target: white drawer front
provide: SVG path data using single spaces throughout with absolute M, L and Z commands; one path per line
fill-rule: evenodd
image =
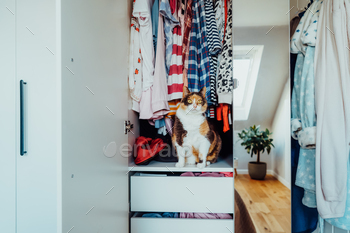
M 234 188 L 234 183 L 233 178 L 223 177 L 183 177 L 179 176 L 161 177 L 154 177 L 132 176 L 131 179 L 131 211 L 166 212 L 182 212 L 225 213 L 234 213 L 234 198 L 233 194 Z
M 185 219 L 157 218 L 131 218 L 131 233 L 195 233 L 199 232 L 202 233 L 233 233 L 234 224 L 234 220 L 218 219 Z

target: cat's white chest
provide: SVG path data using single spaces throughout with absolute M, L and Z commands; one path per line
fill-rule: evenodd
M 183 142 L 184 146 L 193 146 L 197 149 L 203 141 L 206 140 L 205 136 L 201 135 L 199 129 L 200 131 L 200 125 L 204 123 L 205 119 L 205 117 L 201 115 L 197 116 L 189 116 L 181 117 L 180 119 L 183 125 L 184 130 L 188 131 L 187 132 L 186 136 L 183 138 Z

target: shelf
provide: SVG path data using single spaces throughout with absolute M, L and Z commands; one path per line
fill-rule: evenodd
M 226 161 L 224 160 L 220 160 L 215 163 L 205 167 L 206 168 L 200 169 L 198 168 L 194 165 L 188 165 L 182 168 L 179 168 L 175 167 L 175 162 L 164 162 L 152 161 L 147 165 L 135 165 L 133 162 L 129 164 L 129 171 L 142 171 L 147 172 L 145 171 L 164 172 L 185 172 L 189 171 L 194 172 L 233 172 L 233 166 Z

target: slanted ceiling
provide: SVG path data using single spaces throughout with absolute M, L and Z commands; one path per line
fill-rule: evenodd
M 264 50 L 263 52 L 255 90 L 248 120 L 244 121 L 235 121 L 234 127 L 237 131 L 255 124 L 271 129 L 274 116 L 278 106 L 280 98 L 282 94 L 284 86 L 289 76 L 289 25 L 284 26 L 276 26 L 271 29 L 271 26 L 249 27 L 234 27 L 234 39 L 235 45 L 264 45 Z

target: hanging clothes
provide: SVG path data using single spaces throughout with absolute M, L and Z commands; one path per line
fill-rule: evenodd
M 182 99 L 183 87 L 183 76 L 182 53 L 182 33 L 180 25 L 178 25 L 174 27 L 173 32 L 173 36 L 172 40 L 173 42 L 172 49 L 172 53 L 168 79 L 167 86 L 168 84 L 168 100 Z M 173 17 L 178 21 L 180 21 L 180 17 L 179 19 L 178 14 L 179 10 L 175 3 L 174 9 L 174 13 L 172 14 L 176 17 Z
M 221 41 L 219 35 L 218 29 L 216 24 L 214 8 L 213 7 L 212 0 L 205 0 L 205 12 L 207 24 L 207 29 L 208 47 L 210 55 L 209 54 L 210 72 L 210 102 L 207 104 L 217 104 L 216 83 L 217 60 L 218 55 L 221 51 L 221 45 L 222 47 Z
M 152 30 L 151 15 L 151 11 L 153 0 L 136 0 L 134 5 L 133 16 L 137 18 L 140 25 L 140 44 L 143 61 L 142 66 L 143 76 L 143 91 L 147 91 L 153 84 L 154 70 L 154 58 L 155 56 L 153 46 L 153 37 Z
M 217 110 L 217 120 L 219 121 L 223 121 L 223 132 L 225 133 L 230 130 L 229 117 L 229 105 L 225 104 L 221 104 L 216 108 Z
M 317 0 L 311 5 L 309 10 L 305 14 L 300 21 L 292 38 L 291 43 L 291 52 L 298 53 L 294 75 L 294 85 L 292 95 L 292 130 L 294 139 L 297 139 L 301 147 L 295 183 L 298 186 L 304 188 L 305 192 L 302 201 L 303 204 L 311 208 L 316 208 L 315 158 L 316 130 L 315 94 L 314 82 L 315 78 L 314 73 L 314 62 L 316 38 L 316 31 L 319 15 L 319 11 L 322 5 L 322 1 Z M 298 127 L 294 126 L 297 122 Z
M 130 42 L 129 65 L 129 92 L 133 102 L 133 110 L 139 112 L 139 103 L 141 99 L 142 91 L 142 60 L 140 44 L 139 37 L 140 27 L 137 18 L 133 17 L 131 19 Z
M 168 77 L 170 69 L 171 63 L 172 54 L 173 38 L 173 30 L 175 26 L 179 25 L 179 21 L 172 15 L 169 0 L 161 0 L 160 5 L 160 14 L 165 17 L 164 18 L 164 27 L 166 46 L 165 60 L 166 64 L 166 77 Z
M 151 16 L 152 24 L 152 28 L 153 40 L 153 44 L 155 52 L 155 54 L 157 54 L 156 50 L 157 46 L 157 41 L 158 29 L 159 7 L 159 1 L 157 0 L 155 0 L 152 7 L 152 18 Z
M 346 198 L 346 205 L 345 212 L 343 216 L 343 217 L 338 218 L 334 218 L 326 219 L 326 221 L 335 226 L 341 229 L 345 230 L 350 231 L 350 193 L 348 190 Z M 350 162 L 348 159 L 347 170 L 347 186 L 349 190 L 350 184 Z
M 225 0 L 217 0 L 215 3 L 215 18 L 219 35 L 220 41 L 223 41 L 224 34 L 225 28 L 225 20 L 226 22 L 227 18 L 225 18 Z
M 320 11 L 320 16 L 317 31 L 317 38 L 315 56 L 315 90 L 317 121 L 316 154 L 316 185 L 317 207 L 319 213 L 322 218 L 339 218 L 344 216 L 346 204 L 346 196 L 348 191 L 347 182 L 348 177 L 346 176 L 348 167 L 350 134 L 350 82 L 349 59 L 349 35 L 350 31 L 347 24 L 349 20 L 350 9 L 348 1 L 340 0 L 326 0 Z
M 168 103 L 167 89 L 167 85 L 165 63 L 165 54 L 166 50 L 165 47 L 164 26 L 162 14 L 158 14 L 159 19 L 158 28 L 158 34 L 157 39 L 158 37 L 157 48 L 157 56 L 155 68 L 154 81 L 154 85 L 152 89 L 152 102 L 153 119 L 157 119 L 161 118 L 165 115 L 170 111 Z
M 232 1 L 228 1 L 227 10 L 227 21 L 224 36 L 224 40 L 222 50 L 222 57 L 220 61 L 220 67 L 218 76 L 217 81 L 217 85 L 218 103 L 232 104 L 233 96 L 233 54 L 232 49 L 233 51 L 232 36 Z
M 192 12 L 192 5 L 193 1 L 191 0 L 187 0 L 186 9 L 185 8 L 184 28 L 182 50 L 182 55 L 183 71 L 183 75 L 184 85 L 187 86 L 188 86 L 188 63 L 189 51 L 190 35 L 192 24 L 193 13 Z
M 188 63 L 189 63 L 188 74 L 188 87 L 191 92 L 197 92 L 204 87 L 206 87 L 206 100 L 210 102 L 210 81 L 209 76 L 210 72 L 209 55 L 207 40 L 206 23 L 204 4 L 203 0 L 194 0 L 192 8 L 193 14 L 192 28 L 190 35 L 190 43 Z

